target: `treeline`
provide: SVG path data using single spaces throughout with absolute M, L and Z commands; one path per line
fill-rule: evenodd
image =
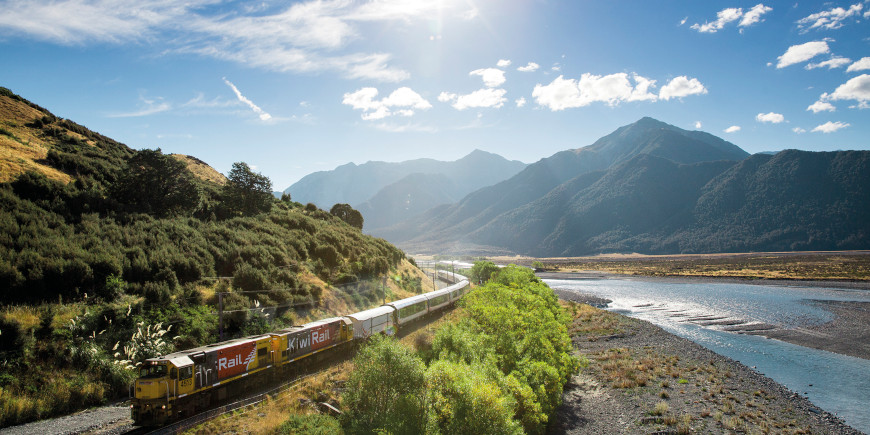
M 569 376 L 578 369 L 578 360 L 571 355 L 571 342 L 566 328 L 570 320 L 549 287 L 534 276 L 530 269 L 510 266 L 494 272 L 489 282 L 465 296 L 460 303 L 463 314 L 459 321 L 442 326 L 429 344 L 418 345 L 416 350 L 388 338 L 377 340 L 361 350 L 354 362 L 354 368 L 343 395 L 341 424 L 347 433 L 454 433 L 493 434 L 544 433 L 555 410 L 560 404 L 562 390 Z

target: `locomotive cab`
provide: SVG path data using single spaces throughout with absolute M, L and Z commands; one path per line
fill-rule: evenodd
M 132 412 L 132 417 L 135 423 L 143 425 L 164 424 L 173 416 L 173 404 L 178 398 L 186 396 L 194 390 L 193 369 L 193 361 L 186 356 L 173 358 L 162 357 L 146 360 L 140 368 L 139 377 L 134 384 Z

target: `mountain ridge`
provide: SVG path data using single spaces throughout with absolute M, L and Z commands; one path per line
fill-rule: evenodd
M 454 205 L 439 207 L 408 221 L 375 233 L 410 251 L 435 252 L 446 249 L 459 253 L 492 252 L 541 256 L 565 256 L 615 252 L 663 253 L 732 252 L 743 250 L 848 249 L 867 248 L 870 229 L 870 198 L 867 164 L 870 152 L 862 151 L 823 153 L 789 150 L 772 155 L 762 154 L 750 155 L 737 146 L 707 133 L 683 130 L 648 117 L 618 129 L 586 147 L 560 152 L 530 165 L 516 176 L 490 187 L 473 192 Z

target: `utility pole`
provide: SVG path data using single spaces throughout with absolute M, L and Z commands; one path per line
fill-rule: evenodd
M 218 292 L 219 304 L 219 341 L 224 341 L 223 313 L 223 298 L 224 292 Z

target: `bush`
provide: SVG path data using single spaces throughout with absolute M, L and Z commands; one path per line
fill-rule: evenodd
M 282 435 L 337 435 L 342 434 L 340 423 L 336 418 L 327 415 L 317 414 L 311 415 L 292 415 L 277 429 L 276 433 Z
M 458 434 L 522 434 L 522 429 L 513 419 L 515 403 L 512 397 L 506 395 L 496 383 L 491 380 L 475 366 L 443 360 L 438 360 L 426 371 L 426 424 L 425 431 L 429 433 Z
M 380 430 L 396 434 L 409 434 L 420 433 L 423 427 L 423 407 L 421 390 L 425 377 L 425 364 L 410 349 L 398 342 L 387 337 L 374 337 L 358 354 L 354 359 L 355 370 L 351 374 L 342 400 L 346 411 L 342 417 L 343 426 L 351 433 L 369 433 Z

